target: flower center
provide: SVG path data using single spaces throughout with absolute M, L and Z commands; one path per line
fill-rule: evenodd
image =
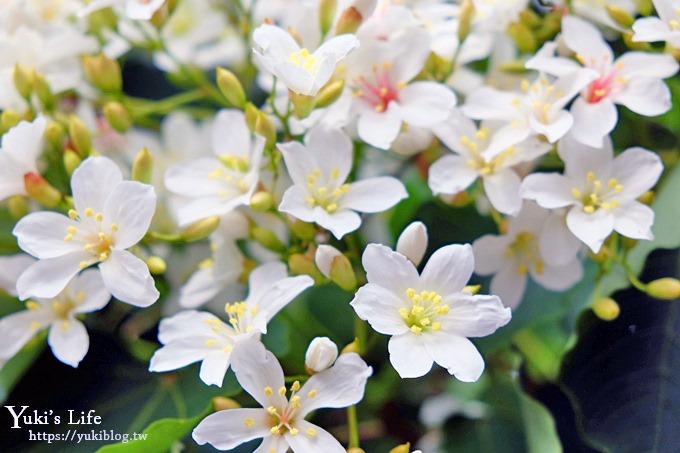
M 486 176 L 495 173 L 495 171 L 502 167 L 505 160 L 515 153 L 514 147 L 510 147 L 489 159 L 481 154 L 480 149 L 486 148 L 490 132 L 488 127 L 482 127 L 475 133 L 474 137 L 462 136 L 460 138 L 461 144 L 468 148 L 470 156 L 466 162 L 469 168 L 477 171 L 482 175 Z
M 680 7 L 676 8 L 675 9 L 675 18 L 668 20 L 668 24 L 673 31 L 677 31 L 680 30 Z
M 296 413 L 301 406 L 301 398 L 298 394 L 301 387 L 299 381 L 296 380 L 290 387 L 291 394 L 287 404 L 283 407 L 277 408 L 274 406 L 270 406 L 266 409 L 269 416 L 270 432 L 276 436 L 282 436 L 286 433 L 290 433 L 290 435 L 295 436 L 299 434 L 299 430 L 295 426 L 295 417 Z M 315 437 L 317 433 L 315 429 L 310 427 L 304 432 L 310 437 Z M 283 386 L 278 389 L 279 396 L 284 397 L 287 392 L 286 386 Z M 272 387 L 265 387 L 264 390 L 265 395 L 270 396 L 274 393 Z M 317 391 L 314 389 L 309 391 L 307 397 L 311 399 L 316 397 Z M 249 427 L 254 425 L 254 420 L 247 418 L 243 423 Z
M 229 318 L 228 322 L 237 333 L 245 333 L 253 331 L 253 326 L 250 325 L 251 317 L 255 315 L 258 311 L 258 306 L 248 307 L 246 302 L 240 301 L 242 302 L 228 303 L 225 306 L 225 311 Z
M 601 208 L 606 210 L 613 209 L 619 206 L 620 202 L 614 197 L 623 191 L 624 187 L 616 178 L 610 178 L 605 186 L 598 178 L 593 171 L 589 171 L 587 175 L 587 180 L 586 187 L 582 190 L 576 187 L 571 188 L 572 196 L 583 205 L 583 211 L 590 214 Z
M 399 314 L 413 333 L 418 334 L 429 331 L 437 331 L 441 329 L 441 323 L 437 321 L 438 317 L 445 315 L 449 312 L 449 306 L 442 303 L 442 296 L 433 291 L 422 291 L 418 294 L 413 288 L 409 288 L 406 292 L 407 297 L 411 303 L 410 309 L 404 307 L 399 310 Z
M 526 79 L 521 82 L 521 89 L 526 92 L 527 99 L 523 102 L 521 98 L 515 98 L 511 101 L 513 105 L 522 109 L 528 108 L 539 121 L 546 124 L 551 122 L 552 120 L 555 103 L 563 97 L 564 93 L 556 88 L 544 75 L 533 83 L 529 83 Z
M 215 168 L 207 177 L 211 180 L 218 180 L 227 183 L 217 192 L 221 197 L 237 196 L 247 192 L 250 188 L 250 184 L 245 176 L 250 169 L 250 162 L 248 156 L 237 156 L 229 154 L 222 154 L 218 158 L 223 165 Z
M 303 48 L 298 51 L 291 53 L 289 56 L 289 61 L 298 67 L 304 69 L 307 73 L 312 74 L 316 73 L 318 69 L 318 60 L 305 48 Z
M 514 258 L 517 264 L 517 270 L 520 275 L 526 275 L 532 265 L 536 273 L 540 275 L 543 271 L 545 264 L 541 258 L 538 248 L 538 244 L 534 235 L 529 232 L 524 231 L 517 234 L 514 242 L 509 245 L 506 251 L 506 255 Z
M 71 219 L 77 221 L 81 226 L 80 228 L 73 225 L 67 227 L 67 233 L 64 238 L 65 242 L 77 241 L 83 243 L 83 249 L 89 252 L 94 256 L 90 259 L 79 262 L 82 269 L 97 262 L 105 261 L 110 255 L 112 247 L 115 245 L 115 234 L 119 228 L 116 223 L 110 223 L 107 229 L 104 226 L 104 215 L 100 212 L 95 214 L 94 210 L 88 207 L 83 212 L 84 218 L 74 209 L 69 210 L 68 214 Z
M 354 96 L 360 98 L 368 104 L 372 106 L 376 112 L 380 113 L 385 111 L 389 107 L 389 103 L 393 101 L 399 101 L 399 96 L 400 90 L 406 86 L 406 83 L 402 81 L 395 83 L 391 80 L 390 70 L 392 65 L 391 61 L 385 61 L 381 68 L 374 64 L 372 67 L 372 77 L 369 79 L 363 76 L 358 77 L 354 83 L 360 88 L 354 92 Z
M 309 196 L 306 200 L 307 204 L 311 207 L 319 206 L 324 209 L 329 213 L 335 212 L 338 208 L 339 199 L 349 190 L 349 184 L 340 184 L 339 177 L 340 170 L 337 168 L 332 169 L 327 178 L 322 178 L 322 174 L 321 169 L 317 168 L 307 174 L 307 187 Z

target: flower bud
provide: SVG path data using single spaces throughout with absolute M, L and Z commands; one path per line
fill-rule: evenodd
M 28 213 L 28 205 L 25 197 L 20 195 L 13 195 L 8 200 L 8 210 L 10 214 L 13 219 L 20 219 Z
M 88 129 L 81 119 L 74 115 L 71 115 L 69 122 L 69 135 L 78 154 L 82 157 L 86 157 L 90 153 L 92 141 L 91 140 L 91 136 Z
M 47 125 L 44 134 L 47 142 L 52 146 L 58 149 L 62 149 L 64 143 L 64 139 L 66 134 L 65 128 L 59 123 L 54 121 L 50 121 Z
M 475 9 L 474 4 L 472 0 L 463 0 L 463 1 L 460 7 L 459 21 L 458 32 L 458 38 L 461 42 L 465 40 L 471 30 L 472 24 L 475 14 Z
M 616 301 L 608 297 L 604 297 L 599 299 L 593 304 L 592 308 L 597 317 L 605 321 L 610 321 L 614 320 L 619 316 L 620 312 L 620 307 Z
M 55 103 L 55 98 L 53 94 L 49 85 L 42 75 L 38 73 L 34 73 L 34 90 L 38 98 L 45 110 L 50 111 L 54 109 Z
M 638 201 L 646 205 L 650 206 L 654 202 L 655 194 L 653 190 L 649 190 L 643 194 L 639 197 L 638 196 Z
M 319 22 L 320 28 L 322 35 L 326 35 L 332 26 L 337 6 L 337 0 L 320 0 L 319 13 Z
M 313 111 L 315 104 L 315 97 L 307 95 L 299 94 L 289 89 L 289 98 L 292 104 L 293 108 L 293 112 L 297 119 L 303 119 L 307 117 Z
M 253 226 L 251 230 L 251 234 L 253 239 L 260 244 L 266 248 L 275 252 L 281 253 L 281 252 L 285 251 L 286 247 L 276 235 L 273 231 L 267 228 L 257 226 Z
M 216 230 L 220 223 L 220 217 L 214 216 L 205 218 L 191 224 L 183 229 L 180 233 L 180 238 L 186 242 L 195 242 L 206 238 Z
M 308 275 L 314 279 L 315 283 L 319 283 L 323 280 L 323 276 L 319 272 L 313 261 L 303 254 L 297 253 L 289 256 L 288 261 L 288 265 L 292 274 L 295 275 Z
M 352 6 L 345 9 L 341 14 L 337 22 L 336 27 L 336 35 L 346 34 L 350 33 L 354 33 L 358 29 L 362 22 L 363 18 L 361 14 L 358 9 Z
M 8 110 L 3 111 L 0 117 L 0 124 L 1 128 L 5 131 L 10 129 L 15 126 L 21 121 L 21 116 L 15 111 L 10 109 L 6 109 Z
M 477 284 L 478 285 L 468 285 L 463 288 L 462 292 L 464 292 L 472 295 L 476 295 L 479 291 L 481 289 L 481 285 Z
M 251 198 L 249 205 L 254 211 L 263 212 L 271 210 L 274 206 L 274 200 L 272 194 L 266 191 L 257 191 Z
M 16 89 L 19 94 L 25 99 L 30 99 L 31 95 L 33 91 L 34 81 L 34 72 L 29 69 L 25 69 L 21 66 L 19 64 L 15 64 L 13 72 L 13 82 Z
M 109 58 L 103 54 L 95 56 L 83 56 L 83 63 L 84 71 L 89 81 L 96 87 L 105 92 L 119 92 L 122 87 L 122 79 L 120 66 L 116 60 Z
M 241 407 L 239 403 L 233 399 L 220 396 L 216 396 L 212 400 L 213 407 L 215 411 L 219 411 L 231 409 L 237 409 Z
M 342 255 L 342 253 L 332 246 L 323 244 L 318 246 L 315 255 L 315 262 L 318 268 L 324 276 L 330 279 L 332 262 L 337 257 Z
M 230 104 L 240 109 L 243 109 L 246 103 L 246 96 L 242 85 L 236 76 L 230 71 L 219 66 L 216 71 L 216 78 L 217 84 L 222 94 Z
M 39 174 L 31 172 L 24 175 L 24 180 L 25 188 L 29 196 L 46 207 L 54 207 L 58 205 L 62 198 L 62 194 L 56 189 L 46 180 Z
M 70 149 L 66 149 L 63 154 L 62 158 L 64 167 L 69 177 L 81 163 L 81 159 L 79 155 L 74 151 Z
M 415 266 L 419 265 L 423 258 L 426 250 L 428 241 L 427 228 L 422 222 L 416 221 L 418 222 L 413 222 L 405 228 L 397 240 L 396 249 L 397 252 L 407 257 Z
M 643 16 L 648 16 L 652 14 L 653 8 L 653 4 L 652 0 L 635 0 L 635 6 L 637 11 Z
M 291 231 L 298 237 L 303 240 L 310 241 L 314 239 L 316 233 L 316 229 L 313 224 L 305 222 L 300 220 L 295 220 L 297 221 L 292 222 L 290 226 Z
M 519 12 L 519 20 L 526 25 L 531 28 L 535 28 L 541 26 L 541 20 L 537 13 L 530 9 L 525 9 Z
M 146 259 L 147 268 L 148 267 L 151 274 L 156 275 L 164 274 L 167 269 L 167 265 L 164 259 L 158 256 L 151 256 Z
M 128 113 L 124 106 L 120 103 L 116 102 L 109 102 L 103 106 L 103 112 L 106 119 L 113 129 L 121 133 L 125 132 L 132 126 L 132 122 Z
M 266 142 L 266 147 L 270 148 L 275 145 L 276 139 L 276 131 L 275 127 L 273 123 L 264 112 L 259 112 L 257 118 L 255 122 L 255 132 L 265 138 Z
M 245 106 L 244 113 L 246 121 L 248 127 L 251 132 L 255 132 L 256 128 L 256 123 L 260 112 L 255 105 L 248 101 Z
M 316 97 L 314 106 L 317 108 L 323 108 L 328 106 L 335 102 L 340 96 L 344 89 L 345 81 L 341 79 L 339 80 L 335 80 L 328 83 L 320 90 Z
M 623 27 L 627 29 L 631 27 L 635 20 L 626 10 L 621 7 L 617 5 L 607 4 L 606 9 L 607 13 L 612 20 Z
M 512 38 L 520 51 L 524 53 L 535 53 L 537 46 L 536 38 L 528 27 L 524 24 L 520 22 L 516 22 L 509 25 L 507 31 L 508 35 Z
M 338 348 L 328 337 L 315 337 L 309 345 L 305 355 L 305 368 L 308 374 L 312 375 L 322 371 L 332 366 L 338 356 Z
M 648 51 L 652 50 L 650 44 L 646 42 L 641 42 L 633 41 L 633 32 L 627 31 L 622 34 L 622 38 L 624 43 L 628 49 L 635 51 Z
M 654 298 L 666 300 L 672 300 L 680 298 L 680 280 L 669 277 L 658 279 L 647 284 L 647 294 Z
M 411 452 L 410 447 L 410 443 L 407 442 L 407 443 L 399 445 L 391 449 L 389 453 L 409 453 Z
M 356 276 L 348 258 L 332 246 L 324 245 L 320 245 L 317 249 L 315 256 L 315 261 L 321 273 L 346 291 L 353 291 L 356 287 Z
M 153 172 L 153 158 L 149 150 L 145 145 L 137 154 L 133 162 L 132 167 L 131 176 L 132 180 L 138 181 L 147 184 L 151 183 Z

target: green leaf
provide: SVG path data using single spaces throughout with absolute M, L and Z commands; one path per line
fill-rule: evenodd
M 45 339 L 47 334 L 46 331 L 39 334 L 26 345 L 0 369 L 0 404 L 5 401 L 13 387 L 17 384 L 27 370 L 39 356 L 44 349 L 46 345 Z
M 157 420 L 150 424 L 141 434 L 146 438 L 113 444 L 107 445 L 97 450 L 97 453 L 164 453 L 170 451 L 172 446 L 177 442 L 184 438 L 199 422 L 213 411 L 212 403 L 205 410 L 195 417 L 189 418 L 168 418 Z

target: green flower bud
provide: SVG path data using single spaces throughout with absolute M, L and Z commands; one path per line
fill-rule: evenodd
M 251 199 L 249 205 L 254 211 L 263 212 L 271 210 L 274 206 L 274 200 L 272 194 L 268 192 L 264 191 L 259 191 L 254 194 Z
M 323 108 L 328 106 L 335 102 L 339 98 L 343 91 L 345 85 L 345 81 L 341 79 L 342 80 L 335 80 L 328 83 L 320 90 L 316 97 L 315 102 L 315 107 L 319 108 Z
M 216 71 L 216 78 L 217 84 L 222 94 L 230 104 L 240 109 L 243 109 L 246 103 L 246 96 L 242 85 L 236 76 L 230 71 L 219 66 Z
M 49 111 L 53 110 L 56 102 L 55 97 L 52 92 L 47 82 L 42 75 L 38 73 L 34 73 L 34 90 L 37 96 L 45 110 Z
M 164 259 L 158 256 L 151 256 L 146 259 L 146 263 L 152 275 L 159 275 L 164 273 L 167 269 L 167 265 Z
M 70 177 L 75 170 L 79 166 L 81 162 L 81 158 L 74 150 L 66 149 L 63 154 L 62 158 L 65 170 Z
M 286 247 L 281 241 L 274 233 L 273 231 L 267 228 L 257 226 L 253 226 L 251 230 L 251 235 L 254 240 L 266 248 L 273 251 L 280 253 L 285 251 Z
M 183 229 L 180 233 L 180 237 L 186 242 L 192 242 L 201 240 L 206 238 L 216 230 L 220 222 L 220 218 L 216 216 L 203 219 L 193 223 Z
M 153 158 L 150 151 L 147 147 L 143 147 L 137 154 L 133 162 L 131 176 L 133 180 L 147 184 L 151 184 L 153 173 Z
M 103 53 L 96 56 L 83 56 L 83 65 L 86 76 L 91 83 L 102 91 L 116 93 L 121 91 L 122 87 L 122 78 L 120 66 L 116 60 L 108 58 Z
M 680 280 L 669 277 L 658 279 L 647 284 L 647 294 L 654 298 L 666 300 L 672 300 L 680 298 Z
M 326 35 L 333 25 L 333 21 L 335 14 L 337 6 L 337 0 L 320 0 L 319 13 L 319 22 L 320 28 L 322 35 Z
M 315 97 L 296 93 L 289 89 L 289 98 L 293 106 L 293 111 L 295 116 L 299 119 L 303 119 L 307 117 L 311 113 L 314 108 L 315 104 Z
M 56 207 L 62 199 L 62 194 L 39 174 L 31 172 L 24 175 L 24 180 L 25 188 L 29 196 L 44 206 L 50 208 Z
M 597 317 L 605 321 L 613 321 L 619 316 L 620 312 L 620 308 L 616 301 L 608 297 L 604 297 L 599 299 L 593 304 L 592 308 Z
M 509 24 L 507 31 L 509 35 L 515 42 L 519 50 L 524 53 L 535 53 L 537 46 L 537 41 L 530 29 L 525 24 L 518 22 Z
M 18 64 L 15 64 L 13 72 L 13 79 L 14 85 L 18 93 L 25 99 L 30 99 L 31 95 L 33 91 L 34 81 L 34 73 L 32 70 L 24 68 Z
M 69 135 L 75 149 L 81 157 L 87 157 L 90 153 L 92 142 L 90 133 L 86 126 L 81 119 L 74 115 L 71 115 L 69 122 Z
M 363 20 L 362 16 L 358 9 L 354 7 L 349 7 L 344 10 L 341 14 L 338 20 L 336 27 L 336 35 L 338 35 L 356 32 Z
M 126 109 L 121 103 L 115 102 L 109 102 L 103 106 L 103 112 L 106 119 L 113 129 L 121 133 L 125 132 L 131 127 L 132 123 L 131 119 Z
M 460 7 L 459 21 L 458 36 L 459 41 L 463 42 L 471 31 L 472 23 L 476 13 L 473 1 L 471 0 L 463 0 L 463 1 Z
M 608 4 L 606 6 L 606 10 L 610 18 L 615 22 L 625 28 L 630 28 L 635 20 L 631 14 L 621 7 L 616 5 Z

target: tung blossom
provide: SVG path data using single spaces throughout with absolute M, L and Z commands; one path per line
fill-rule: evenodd
M 651 0 L 659 17 L 645 17 L 637 19 L 633 26 L 633 41 L 638 42 L 650 42 L 665 41 L 676 48 L 680 48 L 680 0 Z
M 290 214 L 306 222 L 314 222 L 331 231 L 336 238 L 340 239 L 346 234 L 357 229 L 361 224 L 361 217 L 354 211 L 370 213 L 380 212 L 390 208 L 408 195 L 402 183 L 393 177 L 377 177 L 364 179 L 353 183 L 345 183 L 352 166 L 352 142 L 342 131 L 315 127 L 309 131 L 305 138 L 305 144 L 290 142 L 277 145 L 283 154 L 286 166 L 294 184 L 284 194 L 278 210 Z
M 537 55 L 527 62 L 527 67 L 558 76 L 581 72 L 585 75 L 595 70 L 598 76 L 581 90 L 580 96 L 576 99 L 570 109 L 574 122 L 571 132 L 574 138 L 587 145 L 601 148 L 604 138 L 616 127 L 618 116 L 615 104 L 620 104 L 641 115 L 650 116 L 660 115 L 671 108 L 670 91 L 661 79 L 675 75 L 679 66 L 671 55 L 642 52 L 628 52 L 615 60 L 611 48 L 605 41 L 597 28 L 581 19 L 573 16 L 565 16 L 562 20 L 562 40 L 567 47 L 574 52 L 579 64 L 567 58 L 552 56 L 558 45 L 554 43 L 547 43 Z
M 560 142 L 558 152 L 565 164 L 565 173 L 531 174 L 522 182 L 521 193 L 524 198 L 534 200 L 542 207 L 548 209 L 567 208 L 566 222 L 572 233 L 597 253 L 604 241 L 613 230 L 625 236 L 636 239 L 653 239 L 651 228 L 654 218 L 653 209 L 635 200 L 655 185 L 663 170 L 663 165 L 658 155 L 639 147 L 631 148 L 614 157 L 610 139 L 606 140 L 603 148 L 599 149 L 580 144 L 568 137 Z
M 250 293 L 244 301 L 225 304 L 225 311 L 228 318 L 228 323 L 210 313 L 190 310 L 181 312 L 173 317 L 162 320 L 159 329 L 159 340 L 164 346 L 156 351 L 150 362 L 150 371 L 161 372 L 177 369 L 198 361 L 202 361 L 200 377 L 206 384 L 221 386 L 226 372 L 230 365 L 232 353 L 244 340 L 267 332 L 267 323 L 286 305 L 306 289 L 314 284 L 309 276 L 288 277 L 285 265 L 277 262 L 264 264 L 251 272 L 249 279 Z
M 166 0 L 93 0 L 77 13 L 80 18 L 88 15 L 95 11 L 105 8 L 116 6 L 124 7 L 125 13 L 128 18 L 135 20 L 150 20 L 155 12 L 161 8 Z
M 25 176 L 38 173 L 36 161 L 43 151 L 44 139 L 43 135 L 47 123 L 44 117 L 39 117 L 31 122 L 22 121 L 2 136 L 2 143 L 0 147 L 0 201 L 14 195 L 27 195 L 24 181 Z
M 17 312 L 0 319 L 0 366 L 14 355 L 32 338 L 43 329 L 49 329 L 48 343 L 53 353 L 60 361 L 76 368 L 89 349 L 89 338 L 85 326 L 75 317 L 80 314 L 92 312 L 101 309 L 109 302 L 111 295 L 104 284 L 101 275 L 94 270 L 86 270 L 69 283 L 63 291 L 53 298 L 37 298 L 26 303 L 27 310 Z
M 505 308 L 497 296 L 472 295 L 463 291 L 473 271 L 475 262 L 470 245 L 450 245 L 439 249 L 430 258 L 420 276 L 411 260 L 383 245 L 369 244 L 363 253 L 362 262 L 367 274 L 368 283 L 359 289 L 351 303 L 360 318 L 367 321 L 378 332 L 392 336 L 389 342 L 390 362 L 402 378 L 415 378 L 425 375 L 435 362 L 443 367 L 461 381 L 472 382 L 479 378 L 484 368 L 484 360 L 468 337 L 478 337 L 487 336 L 510 321 L 510 309 Z
M 286 452 L 289 448 L 295 453 L 323 452 L 328 453 L 345 453 L 346 449 L 329 433 L 320 427 L 305 420 L 310 413 L 321 408 L 340 408 L 352 405 L 362 400 L 367 379 L 372 375 L 372 369 L 355 353 L 345 353 L 340 355 L 333 366 L 311 376 L 303 386 L 296 380 L 288 389 L 285 384 L 283 371 L 275 356 L 256 341 L 247 341 L 233 355 L 233 369 L 239 383 L 262 407 L 225 410 L 209 415 L 194 429 L 192 436 L 199 445 L 208 443 L 220 450 L 229 450 L 252 439 L 264 438 L 256 452 Z
M 50 298 L 56 296 L 78 272 L 92 265 L 97 265 L 107 289 L 118 299 L 133 305 L 145 307 L 156 301 L 159 296 L 146 264 L 134 255 L 126 250 L 139 242 L 147 232 L 156 207 L 156 194 L 151 186 L 133 181 L 123 181 L 122 174 L 114 162 L 104 157 L 91 157 L 83 162 L 74 172 L 71 180 L 74 208 L 69 211 L 67 216 L 54 212 L 43 211 L 27 215 L 18 222 L 13 232 L 21 249 L 39 259 L 18 278 L 17 289 L 21 300 L 31 297 Z
M 271 73 L 280 79 L 286 87 L 297 94 L 313 96 L 329 81 L 334 72 L 339 61 L 343 59 L 353 50 L 359 46 L 359 42 L 354 35 L 348 34 L 332 37 L 312 53 L 306 48 L 301 48 L 295 40 L 289 33 L 277 26 L 265 24 L 260 26 L 253 32 L 254 52 L 259 62 Z

